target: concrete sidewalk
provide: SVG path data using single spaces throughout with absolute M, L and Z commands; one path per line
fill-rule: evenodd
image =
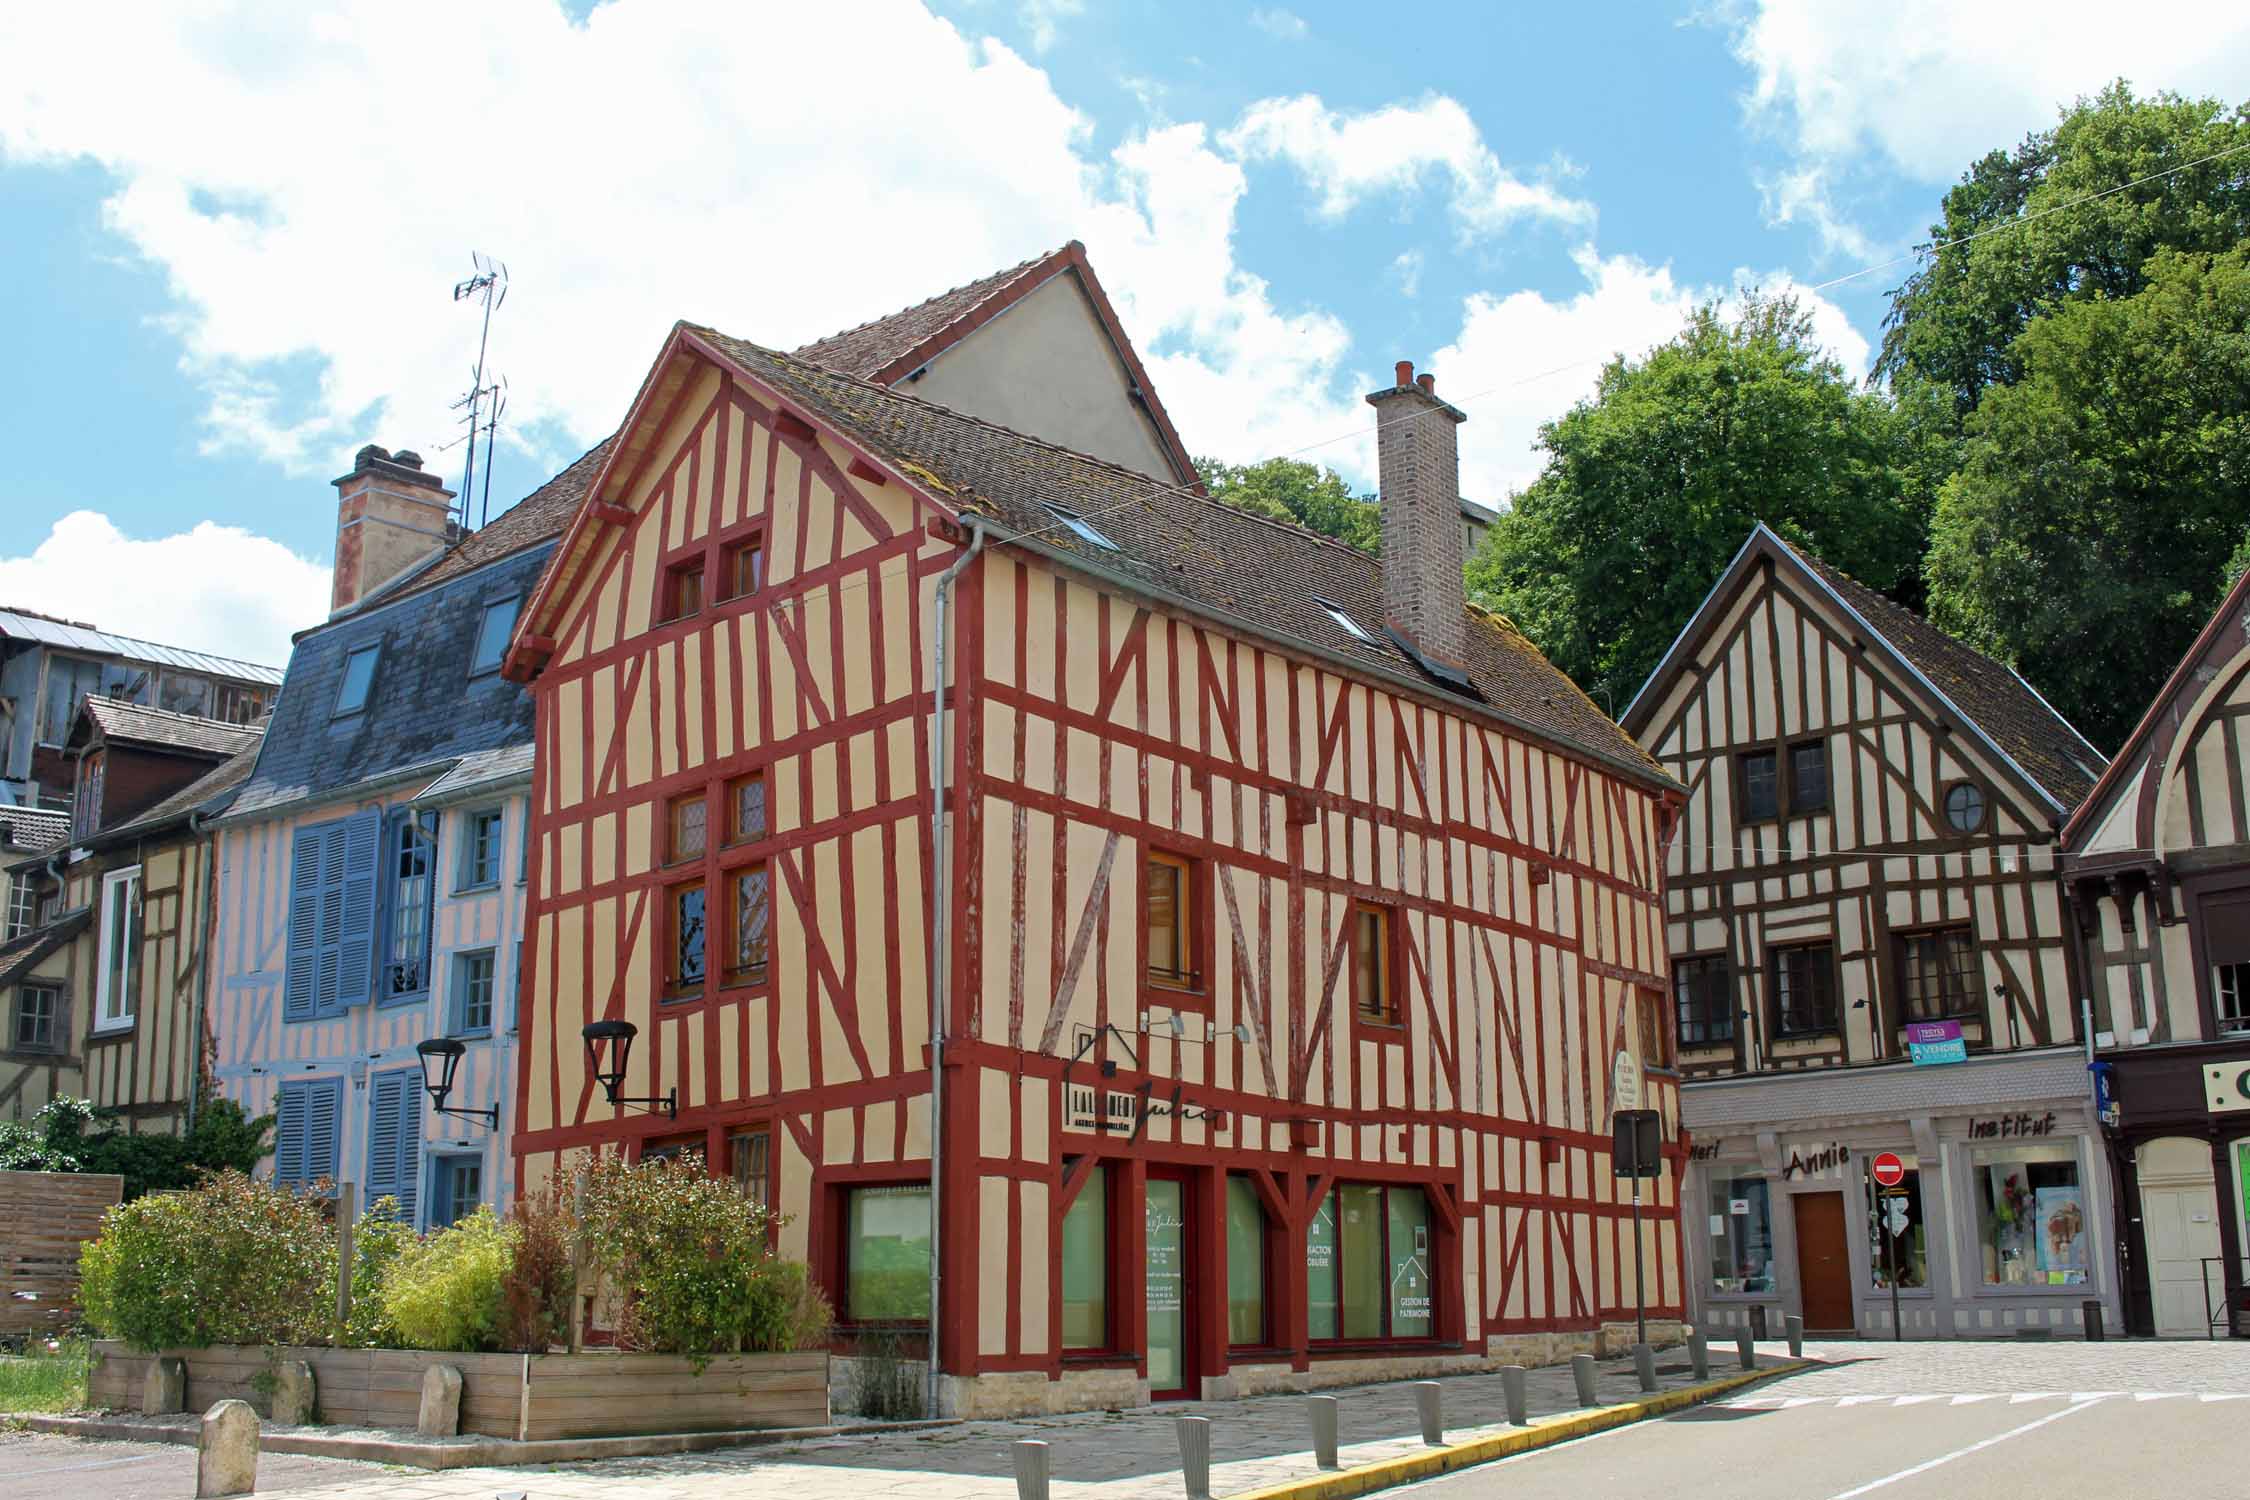
M 540 1500 L 578 1500 L 623 1495 L 649 1500 L 730 1500 L 743 1493 L 784 1494 L 791 1500 L 1013 1500 L 1011 1443 L 1030 1437 L 1049 1443 L 1054 1490 L 1072 1500 L 1184 1500 L 1174 1417 L 1191 1414 L 1211 1418 L 1213 1495 L 1230 1496 L 1308 1481 L 1305 1494 L 1358 1494 L 1432 1472 L 1498 1455 L 1492 1439 L 1534 1444 L 1637 1418 L 1642 1397 L 1629 1358 L 1600 1365 L 1600 1394 L 1607 1410 L 1593 1420 L 1577 1406 L 1568 1365 L 1531 1370 L 1527 1381 L 1532 1430 L 1507 1427 L 1500 1377 L 1492 1374 L 1443 1378 L 1447 1449 L 1424 1446 L 1409 1384 L 1393 1383 L 1324 1391 L 1340 1398 L 1340 1459 L 1346 1472 L 1381 1465 L 1379 1474 L 1324 1474 L 1313 1464 L 1304 1398 L 1291 1395 L 1002 1421 L 967 1422 L 914 1432 L 850 1433 L 778 1444 L 529 1467 L 463 1467 L 409 1476 L 393 1470 L 302 1492 L 341 1500 L 488 1500 L 494 1492 L 525 1491 Z M 1684 1348 L 1658 1356 L 1659 1385 L 1667 1407 L 1696 1398 Z M 1787 1367 L 1786 1351 L 1776 1344 L 1760 1350 L 1761 1371 Z M 1740 1374 L 1731 1346 L 1714 1359 L 1714 1379 Z

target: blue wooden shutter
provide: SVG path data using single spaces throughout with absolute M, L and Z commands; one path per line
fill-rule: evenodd
M 329 1079 L 310 1084 L 305 1089 L 304 1126 L 304 1153 L 307 1180 L 322 1178 L 333 1180 L 338 1176 L 342 1093 L 342 1079 Z
M 420 1165 L 422 1088 L 418 1068 L 378 1073 L 371 1079 L 369 1166 L 364 1199 L 370 1203 L 388 1194 L 399 1201 L 402 1220 L 413 1225 L 418 1196 Z
M 380 868 L 381 814 L 372 808 L 345 821 L 338 830 L 341 862 L 338 973 L 334 1007 L 338 1010 L 368 1002 L 372 989 L 377 925 L 377 884 Z
M 276 1108 L 275 1157 L 275 1180 L 280 1183 L 299 1183 L 306 1179 L 306 1085 L 298 1082 L 284 1082 L 280 1087 Z
M 311 1020 L 315 1015 L 316 973 L 319 953 L 318 930 L 321 900 L 323 855 L 329 824 L 295 829 L 292 840 L 292 862 L 289 898 L 284 993 L 284 1020 L 291 1021 Z

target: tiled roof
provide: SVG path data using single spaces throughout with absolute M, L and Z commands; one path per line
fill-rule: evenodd
M 0 947 L 0 991 L 6 990 L 25 976 L 50 954 L 79 933 L 89 924 L 93 913 L 91 907 L 82 907 L 58 917 L 55 921 L 26 933 Z
M 0 807 L 0 848 L 38 852 L 43 852 L 61 845 L 68 837 L 72 814 L 66 809 L 50 809 L 11 805 Z
M 255 767 L 260 749 L 255 741 L 201 777 L 131 819 L 96 835 L 90 842 L 103 845 L 147 835 L 165 825 L 197 812 L 211 817 L 226 810 L 238 788 L 247 780 Z
M 1801 549 L 1793 549 L 1819 576 L 2009 755 L 2068 814 L 2088 796 L 2107 761 L 2010 668 L 1958 641 L 1913 612 Z
M 942 293 L 923 302 L 801 346 L 794 351 L 797 357 L 859 379 L 876 379 L 887 366 L 1011 287 L 1016 280 L 1061 252 L 1049 252 Z
M 434 778 L 461 757 L 531 741 L 533 710 L 529 692 L 495 673 L 468 675 L 478 624 L 485 603 L 513 594 L 528 595 L 553 549 L 552 540 L 543 540 L 478 567 L 465 566 L 396 598 L 380 600 L 299 636 L 257 765 L 227 812 L 232 819 L 269 811 L 426 766 Z M 366 707 L 341 720 L 333 715 L 345 662 L 350 653 L 369 644 L 381 647 Z
M 148 745 L 187 754 L 223 757 L 256 744 L 260 731 L 255 727 L 184 714 L 91 694 L 81 703 L 81 717 L 92 721 L 107 742 Z
M 1396 676 L 1415 678 L 1419 669 L 1382 635 L 1380 560 L 1295 525 L 1254 516 L 1148 477 L 708 329 L 683 324 L 684 332 L 941 493 L 948 503 L 983 512 L 1047 550 L 1272 634 Z M 1532 730 L 1667 786 L 1673 784 L 1645 753 L 1507 621 L 1463 604 L 1470 616 L 1468 673 L 1486 703 Z M 1060 525 L 1050 505 L 1068 507 L 1117 544 L 1104 549 Z M 1361 641 L 1329 616 L 1320 600 L 1336 603 L 1375 639 Z
M 105 632 L 86 624 L 63 620 L 29 611 L 0 608 L 0 638 L 20 639 L 79 652 L 183 669 L 214 676 L 270 685 L 281 681 L 281 672 L 275 668 Z
M 367 602 L 371 605 L 421 592 L 531 546 L 551 541 L 567 528 L 606 458 L 612 439 L 605 439 L 481 529 L 472 532 L 429 567 L 402 579 L 393 591 L 378 590 Z

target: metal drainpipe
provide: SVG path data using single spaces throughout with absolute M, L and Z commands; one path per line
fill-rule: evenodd
M 952 584 L 981 553 L 989 536 L 980 517 L 963 516 L 972 538 L 966 551 L 938 577 L 934 599 L 933 806 L 932 813 L 934 876 L 931 896 L 933 945 L 931 1038 L 932 1077 L 930 1139 L 931 1145 L 929 1323 L 927 1342 L 926 1416 L 938 1416 L 940 1351 L 943 1100 L 943 1051 L 949 1000 L 949 936 L 951 851 L 946 814 L 948 747 L 946 711 L 947 623 Z

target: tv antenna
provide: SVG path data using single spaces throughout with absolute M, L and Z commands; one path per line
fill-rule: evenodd
M 467 450 L 461 499 L 462 523 L 465 529 L 470 503 L 475 492 L 477 435 L 480 422 L 484 425 L 486 447 L 484 485 L 479 526 L 488 521 L 493 437 L 506 404 L 506 381 L 486 382 L 486 361 L 492 315 L 504 301 L 508 290 L 507 267 L 480 252 L 472 252 L 473 276 L 453 286 L 453 301 L 481 300 L 482 312 L 479 347 L 468 393 L 452 404 L 452 409 L 466 412 Z

